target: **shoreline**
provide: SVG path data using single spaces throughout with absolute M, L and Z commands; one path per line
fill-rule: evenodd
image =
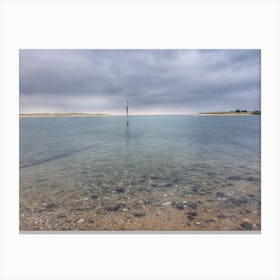
M 257 116 L 261 114 L 254 114 L 238 113 L 199 113 L 198 116 Z
M 121 116 L 125 117 L 127 115 L 120 115 L 100 114 L 19 114 L 20 119 L 21 118 L 56 118 L 63 117 L 61 118 L 72 117 L 117 117 Z M 262 114 L 244 113 L 198 113 L 196 114 L 176 114 L 156 115 L 129 115 L 132 116 L 181 116 L 231 116 L 255 116 L 260 115 Z
M 206 112 L 202 112 L 197 114 L 200 115 L 204 115 L 209 116 L 213 115 L 215 116 L 220 115 L 218 116 L 223 115 L 228 116 L 226 115 L 233 116 L 237 116 L 242 115 L 240 116 L 249 115 L 261 115 L 261 111 L 249 111 L 245 110 L 241 111 L 239 110 L 235 110 L 237 111 L 220 111 Z
M 60 117 L 99 117 L 112 116 L 108 114 L 19 114 L 19 117 L 22 118 L 43 118 Z

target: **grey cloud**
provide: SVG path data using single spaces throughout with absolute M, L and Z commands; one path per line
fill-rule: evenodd
M 123 105 L 127 98 L 137 114 L 147 110 L 162 108 L 165 113 L 173 112 L 186 113 L 201 111 L 234 109 L 240 107 L 256 111 L 260 106 L 260 50 L 20 50 L 20 112 L 57 111 L 76 111 L 116 113 L 122 113 Z

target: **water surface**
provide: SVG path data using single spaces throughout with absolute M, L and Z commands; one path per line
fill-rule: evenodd
M 20 118 L 20 230 L 239 230 L 260 230 L 260 116 L 130 116 L 128 128 L 125 117 L 96 117 Z

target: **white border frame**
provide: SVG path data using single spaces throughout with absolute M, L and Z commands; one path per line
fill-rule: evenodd
M 280 279 L 279 266 L 280 260 L 279 243 L 280 239 L 279 162 L 279 110 L 279 33 L 279 2 L 271 0 L 223 1 L 102 1 L 50 1 L 2 0 L 1 5 L 1 171 L 1 223 L 0 227 L 1 241 L 0 278 L 6 279 L 209 279 Z M 18 52 L 21 48 L 176 48 L 194 49 L 199 48 L 251 48 L 262 49 L 262 233 L 257 235 L 229 234 L 185 234 L 162 235 L 158 234 L 78 235 L 67 234 L 51 235 L 20 235 L 18 228 Z

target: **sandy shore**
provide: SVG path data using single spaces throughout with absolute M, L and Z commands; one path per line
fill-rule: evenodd
M 20 231 L 150 231 L 261 231 L 261 210 L 259 189 L 250 184 L 233 182 L 222 187 L 222 193 L 220 187 L 215 190 L 205 187 L 198 190 L 194 189 L 187 192 L 181 188 L 175 188 L 152 189 L 144 188 L 136 189 L 123 187 L 105 191 L 84 187 L 76 187 L 64 189 L 49 187 L 29 187 L 20 189 Z
M 103 114 L 19 114 L 19 117 L 22 118 L 32 118 L 45 117 L 98 117 L 105 116 L 109 116 L 111 115 Z

